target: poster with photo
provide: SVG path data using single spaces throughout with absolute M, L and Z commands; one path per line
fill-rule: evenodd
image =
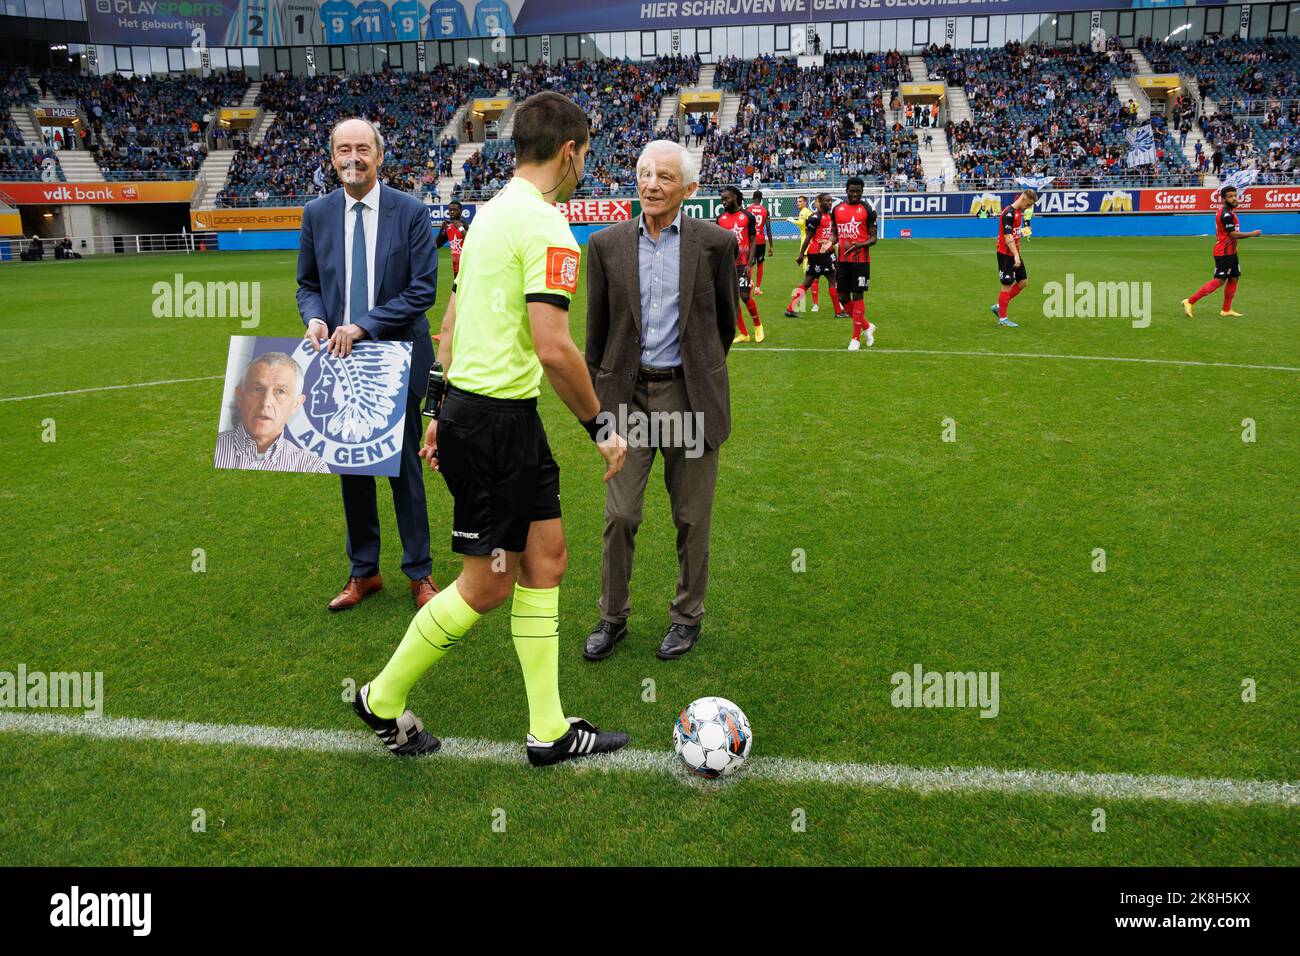
M 328 474 L 398 475 L 400 468 L 412 343 L 388 341 L 359 341 L 347 358 L 336 358 L 307 339 L 231 336 L 214 462 L 216 468 Z

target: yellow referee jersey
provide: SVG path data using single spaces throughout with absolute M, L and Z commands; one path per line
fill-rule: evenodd
M 566 310 L 577 289 L 580 252 L 565 216 L 527 180 L 515 177 L 492 199 L 478 209 L 466 234 L 455 284 L 455 319 L 447 381 L 464 391 L 507 400 L 539 396 L 543 372 L 532 338 L 527 302 L 547 302 Z

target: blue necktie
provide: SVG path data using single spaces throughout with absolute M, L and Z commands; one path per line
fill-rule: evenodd
M 362 215 L 365 203 L 357 202 L 355 206 L 355 221 L 352 248 L 352 271 L 349 301 L 349 321 L 355 323 L 368 313 L 368 262 L 365 234 Z

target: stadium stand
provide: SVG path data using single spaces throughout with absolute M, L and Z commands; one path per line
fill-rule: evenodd
M 1132 55 L 1116 48 L 1096 53 L 1086 45 L 1059 47 L 1010 43 L 996 51 L 931 47 L 924 55 L 927 69 L 951 86 L 962 87 L 970 104 L 971 120 L 947 126 L 946 133 L 959 188 L 1009 187 L 1023 175 L 1054 175 L 1079 185 L 1103 187 L 1134 181 L 1171 185 L 1185 183 L 1191 171 L 1180 149 L 1171 142 L 1166 120 L 1158 115 L 1151 120 L 1157 163 L 1130 169 L 1124 160 L 1128 150 L 1126 130 L 1139 123 L 1137 102 L 1122 103 L 1114 89 L 1114 79 L 1132 76 Z
M 385 177 L 391 185 L 419 194 L 433 194 L 441 177 L 452 178 L 458 137 L 447 125 L 473 97 L 510 95 L 516 102 L 547 88 L 572 97 L 591 117 L 592 147 L 579 196 L 634 196 L 635 160 L 643 144 L 653 137 L 694 138 L 703 149 L 701 181 L 706 187 L 837 188 L 852 174 L 891 189 L 923 190 L 928 185 L 919 155 L 930 117 L 919 110 L 913 120 L 898 91 L 916 69 L 965 93 L 971 117 L 947 122 L 944 132 L 956 175 L 946 188 L 1011 188 L 1020 177 L 1047 174 L 1073 186 L 1189 185 L 1212 173 L 1255 166 L 1264 182 L 1294 182 L 1300 163 L 1299 39 L 1138 42 L 1153 70 L 1183 73 L 1191 91 L 1150 118 L 1157 154 L 1155 165 L 1128 168 L 1126 131 L 1147 121 L 1135 102 L 1121 102 L 1114 88 L 1134 76 L 1134 58 L 1112 39 L 1103 53 L 1088 47 L 1009 44 L 993 49 L 928 48 L 912 58 L 900 53 L 830 53 L 819 66 L 801 68 L 794 57 L 722 58 L 710 72 L 737 110 L 734 127 L 679 128 L 676 118 L 656 129 L 665 99 L 700 81 L 699 57 L 664 57 L 647 61 L 604 59 L 524 66 L 437 66 L 424 73 L 395 71 L 307 78 L 282 73 L 264 77 L 256 103 L 273 116 L 252 139 L 212 140 L 211 117 L 220 106 L 239 104 L 249 85 L 244 74 L 91 77 L 48 72 L 39 77 L 42 92 L 77 104 L 87 121 L 86 142 L 108 180 L 194 178 L 210 146 L 236 148 L 218 206 L 301 204 L 337 186 L 325 142 L 330 125 L 344 116 L 361 115 L 378 122 L 386 138 Z M 42 143 L 27 143 L 12 111 L 36 103 L 35 79 L 20 69 L 0 72 L 0 176 L 19 181 L 64 176 Z M 461 164 L 451 198 L 484 199 L 506 182 L 515 157 L 510 138 L 488 142 Z M 1186 123 L 1205 137 L 1183 155 L 1178 128 Z
M 509 93 L 518 101 L 543 90 L 554 90 L 566 94 L 588 113 L 591 133 L 591 147 L 586 163 L 584 181 L 577 196 L 630 196 L 635 194 L 635 162 L 643 145 L 656 136 L 656 122 L 662 98 L 698 81 L 700 62 L 698 57 L 660 57 L 645 63 L 614 59 L 583 60 L 562 64 L 538 63 L 512 73 Z M 513 162 L 513 151 L 504 143 L 472 168 L 477 180 L 490 179 L 499 167 L 503 151 L 508 151 Z M 473 194 L 476 187 L 462 185 L 458 194 Z
M 11 111 L 14 108 L 26 108 L 36 101 L 36 91 L 31 88 L 28 75 L 25 70 L 0 70 L 0 146 L 9 147 L 20 147 L 26 145 L 21 131 L 14 121 Z
M 906 57 L 892 50 L 882 54 L 829 54 L 823 67 L 800 68 L 795 58 L 766 56 L 751 61 L 730 57 L 719 62 L 714 82 L 741 97 L 737 122 L 731 130 L 713 130 L 707 138 L 701 179 L 704 183 L 777 186 L 837 185 L 850 175 L 859 175 L 870 184 L 886 184 L 894 188 L 924 188 L 916 133 L 898 121 L 886 124 L 886 102 L 896 106 L 898 85 L 909 79 Z
M 19 181 L 40 181 L 52 178 L 62 181 L 66 179 L 54 156 L 53 150 L 42 148 L 40 143 L 28 144 L 13 115 L 12 110 L 29 108 L 37 99 L 37 92 L 32 86 L 26 70 L 7 70 L 0 73 L 0 180 Z
M 515 157 L 512 140 L 487 142 L 483 148 L 469 157 L 464 164 L 464 180 L 453 189 L 452 198 L 461 198 L 468 195 L 491 195 L 508 181 L 514 166 Z
M 497 89 L 498 74 L 487 67 L 439 66 L 425 73 L 389 72 L 340 76 L 297 77 L 282 73 L 262 79 L 257 105 L 277 115 L 260 142 L 239 146 L 217 205 L 225 206 L 301 204 L 338 186 L 328 156 L 327 134 L 336 121 L 351 116 L 361 116 L 376 122 L 385 137 L 385 177 L 389 184 L 412 192 L 432 186 L 440 174 L 450 174 L 450 161 L 458 140 L 439 135 L 462 104 L 471 97 L 490 95 Z
M 539 63 L 516 71 L 510 76 L 509 93 L 517 102 L 543 90 L 555 90 L 569 96 L 588 113 L 591 141 L 582 184 L 575 195 L 583 197 L 635 195 L 635 161 L 645 143 L 658 135 L 676 135 L 676 130 L 655 130 L 661 99 L 698 80 L 699 57 L 661 57 L 645 63 L 614 59 L 553 64 Z M 463 164 L 464 179 L 453 188 L 452 198 L 471 198 L 489 195 L 508 177 L 515 158 L 511 140 L 490 141 Z
M 76 101 L 88 123 L 88 144 L 107 181 L 194 179 L 207 153 L 206 134 L 209 122 L 220 107 L 238 105 L 248 85 L 248 78 L 240 72 L 215 73 L 206 78 L 190 75 L 171 75 L 163 77 L 114 75 L 95 77 L 48 72 L 41 78 L 56 98 Z
M 66 178 L 52 150 L 40 148 L 6 146 L 0 148 L 0 181 L 47 181 L 52 179 L 65 182 Z M 47 160 L 53 161 L 47 166 Z
M 1240 39 L 1235 37 L 1182 44 L 1162 44 L 1144 40 L 1139 45 L 1157 72 L 1175 72 L 1194 79 L 1204 107 L 1198 120 L 1200 130 L 1214 152 L 1200 157 L 1201 169 L 1218 173 L 1220 169 L 1257 168 L 1260 172 L 1260 182 L 1291 182 L 1300 163 L 1300 137 L 1295 130 L 1300 111 L 1300 41 L 1293 38 Z

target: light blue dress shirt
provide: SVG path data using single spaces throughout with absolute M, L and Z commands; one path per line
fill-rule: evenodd
M 671 225 L 660 231 L 659 240 L 653 239 L 647 231 L 643 214 L 639 222 L 638 260 L 642 325 L 641 364 L 657 368 L 681 366 L 679 330 L 680 276 L 681 243 L 680 234 L 682 213 L 680 209 Z

